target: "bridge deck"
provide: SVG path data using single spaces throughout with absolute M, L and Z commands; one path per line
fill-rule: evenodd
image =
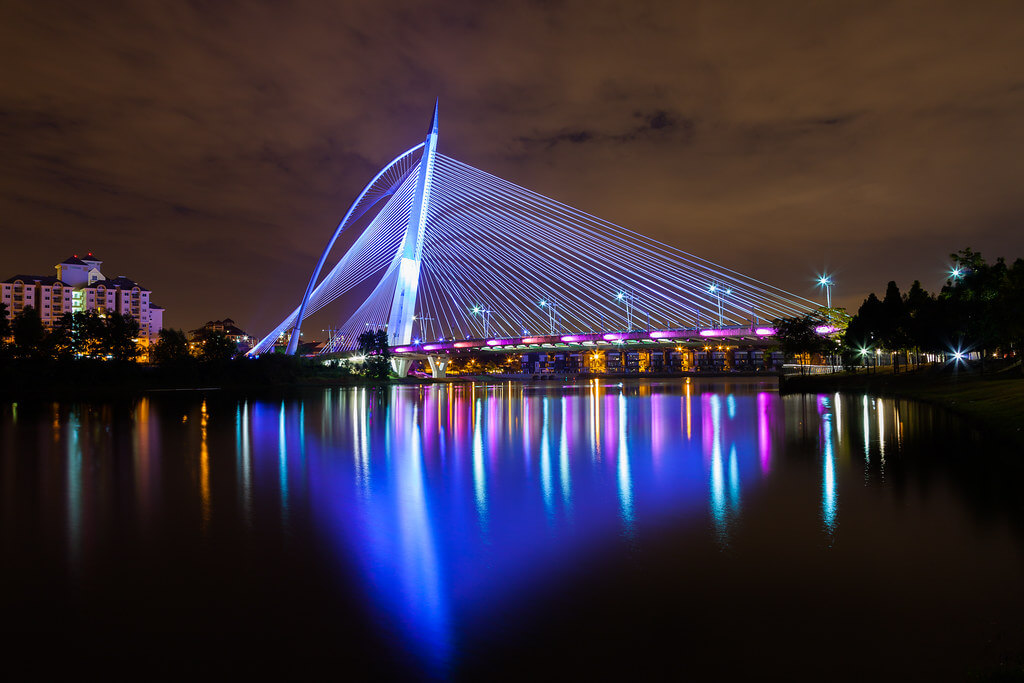
M 520 351 L 535 348 L 561 348 L 602 346 L 616 344 L 631 345 L 656 344 L 705 340 L 725 341 L 749 344 L 769 344 L 776 331 L 773 327 L 747 326 L 701 329 L 654 330 L 540 335 L 506 338 L 451 340 L 427 342 L 392 347 L 391 351 L 398 354 L 417 353 L 447 353 L 470 349 L 478 349 L 500 351 Z

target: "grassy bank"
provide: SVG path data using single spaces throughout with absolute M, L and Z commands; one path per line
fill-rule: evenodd
M 990 365 L 983 374 L 978 367 L 927 366 L 917 370 L 894 374 L 888 367 L 869 374 L 861 372 L 810 376 L 788 376 L 780 379 L 780 393 L 813 393 L 838 391 L 915 399 L 934 404 L 971 419 L 980 426 L 1005 435 L 1024 446 L 1024 375 L 1018 365 L 999 367 Z

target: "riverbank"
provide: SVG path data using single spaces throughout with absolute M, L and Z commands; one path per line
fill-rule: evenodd
M 918 400 L 938 405 L 954 413 L 970 419 L 980 427 L 1006 436 L 1024 446 L 1024 378 L 1018 365 L 1001 367 L 988 367 L 983 375 L 978 367 L 927 366 L 916 370 L 893 373 L 890 368 L 881 368 L 876 372 L 839 373 L 828 375 L 792 375 L 781 378 L 779 388 L 781 394 L 836 392 L 860 393 Z
M 402 378 L 372 379 L 342 369 L 329 367 L 309 359 L 272 354 L 254 360 L 240 359 L 219 363 L 203 363 L 194 360 L 167 366 L 155 366 L 84 359 L 72 360 L 19 360 L 0 363 L 0 400 L 102 400 L 132 398 L 154 393 L 221 390 L 227 392 L 248 394 L 315 387 L 379 386 L 420 384 L 493 382 L 544 383 L 639 380 L 654 381 L 692 379 L 734 379 L 776 381 L 776 373 L 674 373 L 528 374 L 448 376 L 442 379 L 414 376 Z
M 135 363 L 81 359 L 73 360 L 17 360 L 0 364 L 0 400 L 42 399 L 47 400 L 79 400 L 132 398 L 155 392 L 206 390 L 220 390 L 246 393 L 311 386 L 341 386 L 374 383 L 370 380 L 300 358 L 276 355 L 254 360 L 240 359 L 221 363 L 181 362 L 166 366 L 148 366 Z

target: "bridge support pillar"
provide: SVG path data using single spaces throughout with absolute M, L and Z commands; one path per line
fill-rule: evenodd
M 413 359 L 400 356 L 392 356 L 390 361 L 393 372 L 399 377 L 403 377 L 407 376 L 412 365 Z
M 449 360 L 449 356 L 445 355 L 429 355 L 428 358 L 432 373 L 433 379 L 443 379 L 446 375 L 446 370 Z

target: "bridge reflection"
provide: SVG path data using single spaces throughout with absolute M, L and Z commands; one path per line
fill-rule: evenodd
M 443 671 L 458 643 L 458 625 L 513 603 L 526 587 L 551 580 L 598 546 L 627 542 L 667 519 L 682 525 L 710 526 L 724 548 L 740 518 L 743 493 L 769 475 L 782 435 L 781 400 L 768 384 L 750 381 L 709 384 L 694 382 L 624 383 L 596 380 L 554 388 L 514 383 L 408 386 L 379 390 L 326 390 L 322 413 L 314 420 L 303 419 L 301 402 L 270 407 L 259 403 L 240 406 L 242 453 L 252 449 L 258 491 L 260 472 L 277 475 L 268 483 L 298 506 L 291 482 L 304 481 L 311 513 L 320 520 L 340 557 L 355 561 L 369 596 L 427 666 Z M 297 455 L 301 443 L 306 451 L 305 460 Z

